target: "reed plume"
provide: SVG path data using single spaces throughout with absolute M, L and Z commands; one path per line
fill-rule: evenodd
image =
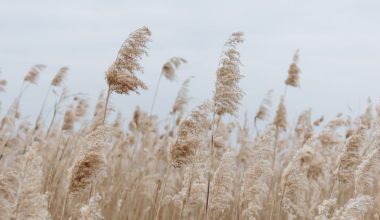
M 234 187 L 237 167 L 236 162 L 236 154 L 231 151 L 226 151 L 223 156 L 217 169 L 211 185 L 210 204 L 210 212 L 217 216 L 221 217 L 232 208 L 234 199 Z
M 286 85 L 295 87 L 299 87 L 299 78 L 300 68 L 298 67 L 299 55 L 299 50 L 297 50 L 294 55 L 293 58 L 293 60 L 289 67 L 288 73 L 288 77 L 285 81 L 285 83 Z
M 319 126 L 324 120 L 324 116 L 321 116 L 321 117 L 314 121 L 313 124 L 315 126 Z
M 334 214 L 334 210 L 337 202 L 337 199 L 335 198 L 331 199 L 325 200 L 318 206 L 318 213 L 316 217 L 315 216 L 315 220 L 327 220 L 331 219 L 333 214 Z
M 99 175 L 106 166 L 106 163 L 103 155 L 95 151 L 90 151 L 81 156 L 80 156 L 73 166 L 70 171 L 69 188 L 68 188 L 70 193 L 76 193 L 85 190 Z
M 244 43 L 244 34 L 241 32 L 234 32 L 228 39 L 224 44 L 222 53 L 219 61 L 219 65 L 216 73 L 217 77 L 215 85 L 215 90 L 213 99 L 214 105 L 213 109 L 212 128 L 211 140 L 210 155 L 210 163 L 208 169 L 208 182 L 206 202 L 206 213 L 208 214 L 209 197 L 210 193 L 211 170 L 214 165 L 214 143 L 215 123 L 215 119 L 216 115 L 221 116 L 227 114 L 234 115 L 238 109 L 239 105 L 244 93 L 243 92 L 238 85 L 239 81 L 243 77 L 240 73 L 240 68 L 241 64 L 239 51 L 236 49 L 238 44 Z
M 5 92 L 5 87 L 7 84 L 7 80 L 1 79 L 0 82 L 0 92 Z
M 192 162 L 201 143 L 203 138 L 207 135 L 207 130 L 209 126 L 208 115 L 211 107 L 210 103 L 207 101 L 202 104 L 194 109 L 191 114 L 188 118 L 183 120 L 179 126 L 178 131 L 177 137 L 174 143 L 171 147 L 170 151 L 171 159 L 171 165 L 178 168 L 185 166 Z M 168 170 L 164 181 L 163 192 L 159 201 L 158 210 L 154 218 L 157 219 L 161 208 L 161 203 L 164 196 L 168 176 L 169 176 L 171 168 L 170 166 Z
M 100 204 L 99 204 L 102 198 L 99 194 L 95 194 L 97 195 L 92 196 L 89 201 L 85 206 L 81 207 L 80 212 L 81 216 L 80 216 L 79 220 L 103 220 L 104 218 L 102 214 Z
M 52 80 L 49 86 L 45 96 L 43 102 L 42 106 L 36 120 L 35 125 L 35 131 L 37 131 L 43 123 L 42 118 L 43 112 L 47 101 L 50 93 L 50 90 L 55 87 L 59 87 L 62 85 L 65 78 L 67 74 L 68 68 L 69 67 L 62 67 L 55 76 Z M 55 90 L 52 91 L 56 94 L 57 94 L 57 91 Z
M 190 82 L 193 77 L 188 77 L 183 83 L 180 89 L 177 94 L 174 104 L 172 108 L 171 114 L 176 114 L 178 111 L 180 114 L 184 112 L 185 108 L 188 103 L 189 99 L 188 93 L 189 87 Z
M 116 59 L 112 65 L 108 69 L 106 73 L 106 77 L 108 85 L 108 89 L 105 108 L 104 115 L 103 124 L 106 116 L 107 106 L 110 94 L 114 92 L 121 94 L 128 94 L 131 92 L 135 92 L 139 94 L 138 89 L 147 89 L 147 87 L 144 82 L 143 82 L 134 75 L 138 72 L 143 72 L 143 68 L 139 62 L 143 55 L 147 55 L 147 44 L 150 40 L 151 32 L 147 27 L 142 27 L 133 32 L 129 36 L 122 45 L 119 51 Z
M 87 188 L 93 182 L 100 176 L 104 174 L 104 171 L 106 167 L 105 150 L 107 145 L 107 141 L 111 138 L 112 133 L 110 129 L 101 125 L 100 127 L 88 134 L 85 138 L 82 143 L 83 147 L 82 153 L 76 160 L 73 165 L 69 170 L 69 183 L 68 187 L 69 193 L 77 193 L 81 192 Z
M 359 152 L 359 147 L 361 146 L 363 139 L 363 134 L 359 131 L 357 131 L 357 133 L 349 137 L 346 142 L 345 146 L 342 152 L 339 157 L 338 167 L 337 168 L 334 173 L 335 178 L 339 181 L 345 183 L 353 183 L 354 181 L 354 173 L 360 161 Z
M 63 67 L 61 68 L 60 68 L 58 72 L 52 80 L 51 83 L 52 86 L 59 87 L 61 85 L 65 78 L 67 74 L 67 72 L 69 68 L 67 67 Z
M 362 219 L 364 218 L 366 213 L 373 207 L 374 203 L 373 198 L 370 196 L 364 195 L 366 196 L 360 196 L 356 198 L 351 199 L 340 209 L 335 212 L 333 218 L 330 219 L 334 220 L 338 220 L 355 219 Z
M 240 68 L 241 64 L 240 57 L 240 53 L 236 50 L 237 45 L 244 42 L 243 33 L 241 32 L 234 32 L 226 42 L 220 59 L 220 63 L 216 73 L 217 77 L 215 86 L 214 101 L 214 108 L 217 115 L 231 114 L 231 115 L 235 114 L 238 109 L 239 104 L 241 99 L 243 95 L 243 91 L 239 88 L 238 84 L 241 78 L 243 77 L 240 73 Z
M 165 63 L 162 68 L 162 75 L 167 79 L 170 81 L 171 81 L 175 80 L 176 76 L 176 71 L 179 66 L 184 63 L 184 64 L 188 62 L 183 58 L 181 57 L 173 57 Z
M 181 190 L 173 196 L 167 196 L 164 200 L 169 201 L 175 206 L 181 209 L 181 216 L 186 216 L 190 215 L 193 210 L 204 206 L 205 202 L 203 198 L 205 197 L 207 188 L 207 153 L 203 150 L 199 150 L 194 157 L 191 166 L 187 166 Z M 207 144 L 204 140 L 202 146 Z M 189 211 L 186 207 L 191 208 Z
M 35 142 L 29 147 L 27 152 L 23 155 L 18 156 L 10 167 L 8 171 L 0 177 L 0 219 L 42 219 L 46 220 L 50 219 L 50 216 L 47 205 L 47 195 L 42 193 L 42 181 L 43 174 L 42 165 L 43 161 L 38 151 L 39 143 Z
M 162 76 L 163 76 L 170 81 L 174 81 L 176 78 L 176 72 L 179 67 L 182 63 L 187 63 L 187 62 L 184 58 L 178 57 L 172 57 L 171 59 L 164 64 L 162 68 L 161 73 L 158 79 L 154 95 L 152 104 L 151 106 L 150 115 L 152 115 L 154 107 L 156 101 L 161 80 Z
M 298 143 L 297 143 L 300 148 L 303 144 L 304 144 L 310 139 L 312 138 L 313 132 L 313 128 L 311 122 L 311 109 L 310 109 L 301 113 L 301 114 L 298 118 L 297 123 L 295 129 L 295 133 Z
M 255 124 L 257 120 L 264 120 L 268 118 L 270 114 L 270 110 L 272 105 L 272 102 L 273 90 L 269 90 L 266 94 L 259 107 L 259 109 L 256 114 L 254 120 Z
M 305 169 L 302 166 L 303 159 L 305 154 L 309 154 L 312 150 L 305 146 L 299 150 L 298 150 L 283 172 L 281 181 L 282 185 L 282 194 L 280 203 L 282 209 L 288 214 L 289 218 L 293 218 L 297 216 L 307 218 L 306 199 L 307 193 L 308 181 Z
M 380 171 L 380 150 L 378 146 L 376 149 L 375 149 L 369 154 L 366 157 L 358 167 L 355 173 L 355 177 L 354 181 L 355 185 L 355 193 L 356 195 L 365 194 L 371 194 L 371 193 L 375 186 L 376 182 L 378 178 L 378 174 Z
M 72 106 L 68 108 L 65 113 L 64 118 L 64 122 L 62 126 L 62 130 L 70 131 L 73 130 L 74 126 L 75 119 L 75 115 L 73 111 Z
M 188 164 L 192 161 L 193 157 L 199 146 L 207 131 L 209 124 L 208 120 L 208 116 L 210 109 L 210 102 L 206 102 L 194 109 L 191 114 L 188 118 L 183 120 L 179 126 L 176 140 L 170 151 L 173 167 L 181 167 Z
M 40 64 L 36 64 L 38 65 L 33 66 L 29 71 L 24 78 L 24 82 L 28 82 L 33 84 L 37 84 L 37 81 L 42 70 L 43 71 L 46 67 L 47 66 Z
M 277 128 L 277 129 L 286 131 L 287 127 L 287 121 L 286 116 L 287 118 L 287 113 L 286 108 L 284 102 L 284 97 L 281 97 L 281 100 L 278 106 L 275 117 L 273 123 Z
M 361 125 L 368 129 L 372 127 L 373 117 L 373 111 L 372 102 L 370 98 L 368 98 L 367 103 L 367 107 L 364 114 L 360 117 L 360 121 Z
M 254 144 L 252 151 L 250 153 L 248 166 L 244 173 L 242 186 L 241 189 L 241 196 L 242 216 L 246 219 L 259 219 L 260 217 L 259 211 L 263 209 L 265 199 L 267 195 L 270 190 L 268 184 L 269 181 L 273 174 L 273 170 L 271 166 L 273 157 L 274 149 L 273 143 L 274 139 L 274 128 L 269 128 L 263 135 L 258 138 Z
M 89 107 L 88 101 L 86 99 L 82 98 L 78 98 L 77 104 L 75 110 L 75 118 L 81 118 L 85 116 L 86 116 L 88 107 Z

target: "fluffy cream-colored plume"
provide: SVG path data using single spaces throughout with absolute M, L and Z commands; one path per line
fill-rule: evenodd
M 79 220 L 103 220 L 104 218 L 102 215 L 101 208 L 100 204 L 99 204 L 102 198 L 99 194 L 95 194 L 97 195 L 92 196 L 87 204 L 80 209 L 80 215 L 81 213 Z
M 56 86 L 57 87 L 61 85 L 67 74 L 67 72 L 69 68 L 67 67 L 62 67 L 58 72 L 53 79 L 51 83 L 52 86 Z
M 270 109 L 272 106 L 272 102 L 273 90 L 269 90 L 262 101 L 260 105 L 259 109 L 256 114 L 254 119 L 255 123 L 257 120 L 263 120 L 267 119 L 270 115 Z
M 167 79 L 171 81 L 175 80 L 176 76 L 176 71 L 182 63 L 187 63 L 187 62 L 184 58 L 178 57 L 173 57 L 163 65 L 162 69 L 162 73 L 165 77 Z
M 143 72 L 143 67 L 138 63 L 144 54 L 147 55 L 147 44 L 150 40 L 151 32 L 147 27 L 142 27 L 131 33 L 125 42 L 124 42 L 119 51 L 116 59 L 112 65 L 107 69 L 106 76 L 107 82 L 111 92 L 114 92 L 122 94 L 129 94 L 130 92 L 134 92 L 138 93 L 138 89 L 147 89 L 147 86 L 139 79 L 135 75 L 136 72 Z
M 178 112 L 182 113 L 183 112 L 184 112 L 186 106 L 189 100 L 188 94 L 189 86 L 190 82 L 193 77 L 188 77 L 183 83 L 180 89 L 177 94 L 171 113 L 174 114 Z
M 374 203 L 373 198 L 370 196 L 364 195 L 349 200 L 343 207 L 335 212 L 333 218 L 330 219 L 333 220 L 355 220 L 364 219 L 366 213 L 373 207 Z
M 205 132 L 207 132 L 209 126 L 208 115 L 210 111 L 210 102 L 206 102 L 194 109 L 191 114 L 188 118 L 183 120 L 179 126 L 178 130 L 178 134 L 175 142 L 170 151 L 173 167 L 180 167 L 186 165 L 190 163 L 203 138 L 205 138 Z
M 94 151 L 88 151 L 77 159 L 73 166 L 69 171 L 69 193 L 76 193 L 85 190 L 104 170 L 106 166 L 105 158 L 101 153 Z
M 281 100 L 278 106 L 275 117 L 273 123 L 278 129 L 286 131 L 287 125 L 287 121 L 286 116 L 287 118 L 287 113 L 286 108 L 284 102 L 284 97 L 281 97 Z
M 204 207 L 205 203 L 204 199 L 206 195 L 207 191 L 207 162 L 206 164 L 207 158 L 207 153 L 203 151 L 200 151 L 197 157 L 195 158 L 194 163 L 194 172 L 192 176 L 191 189 L 188 196 L 189 198 L 188 205 L 191 207 Z M 203 144 L 206 145 L 206 143 Z
M 75 160 L 73 166 L 69 169 L 69 173 L 68 177 L 69 183 L 68 187 L 69 193 L 76 193 L 80 192 L 84 190 L 94 181 L 103 174 L 106 167 L 105 151 L 109 140 L 112 135 L 111 131 L 108 127 L 100 126 L 95 130 L 88 134 L 82 141 L 79 145 L 83 147 L 81 155 Z
M 0 177 L 0 219 L 28 219 L 35 220 L 40 219 L 47 220 L 51 218 L 48 211 L 48 204 L 47 195 L 43 194 L 42 193 L 43 174 L 42 159 L 38 152 L 38 147 L 39 143 L 35 142 L 30 147 L 24 155 L 17 156 L 13 162 L 9 170 Z
M 121 94 L 128 94 L 132 91 L 137 93 L 138 94 L 139 94 L 138 89 L 145 89 L 145 91 L 148 87 L 139 79 L 134 75 L 128 74 L 123 74 L 109 73 L 111 74 L 107 74 L 107 77 L 108 83 L 110 87 L 110 91 L 115 92 Z
M 188 215 L 192 210 L 204 206 L 205 202 L 204 198 L 205 198 L 207 191 L 207 152 L 200 150 L 195 156 L 193 161 L 192 166 L 187 166 L 185 172 L 181 190 L 173 196 L 167 196 L 166 201 L 170 201 L 177 207 L 184 210 L 184 216 Z M 208 143 L 202 143 L 203 146 Z M 187 207 L 181 207 L 185 205 Z
M 308 188 L 308 181 L 305 170 L 302 166 L 302 158 L 311 150 L 306 146 L 302 147 L 304 148 L 299 149 L 287 166 L 284 171 L 282 175 L 282 192 L 281 208 L 287 213 L 290 218 L 297 216 L 307 218 L 307 209 L 306 200 Z
M 378 175 L 380 172 L 380 150 L 378 146 L 376 149 L 375 149 L 368 155 L 366 157 L 363 161 L 358 167 L 355 174 L 355 194 L 362 194 L 366 193 L 370 194 L 372 191 L 378 179 Z
M 318 213 L 314 220 L 330 220 L 333 214 L 334 214 L 334 210 L 336 205 L 337 199 L 335 198 L 331 198 L 333 199 L 324 200 L 318 207 Z
M 321 118 L 316 119 L 313 123 L 314 126 L 319 126 L 324 120 L 324 116 L 319 117 Z
M 210 205 L 210 209 L 213 214 L 220 217 L 231 209 L 233 205 L 234 197 L 234 189 L 235 179 L 237 167 L 236 162 L 237 162 L 236 158 L 236 154 L 232 151 L 228 150 L 224 154 L 216 171 L 213 179 L 211 184 Z
M 343 126 L 347 126 L 348 124 L 347 120 L 343 118 L 341 113 L 337 114 L 334 118 L 330 120 L 326 126 L 327 128 L 332 129 L 336 129 Z
M 215 109 L 215 113 L 219 115 L 228 114 L 233 114 L 237 111 L 240 101 L 243 96 L 243 92 L 238 86 L 239 81 L 243 77 L 240 73 L 240 68 L 241 64 L 240 59 L 240 53 L 236 50 L 237 45 L 244 41 L 242 32 L 234 32 L 230 37 L 224 45 L 223 53 L 220 59 L 220 63 L 217 72 L 217 79 L 215 87 L 214 101 Z
M 297 50 L 294 55 L 293 57 L 293 61 L 289 67 L 288 73 L 288 77 L 285 82 L 285 84 L 291 86 L 295 87 L 299 87 L 299 78 L 300 68 L 298 67 L 299 55 L 299 50 Z
M 306 172 L 306 175 L 309 180 L 318 180 L 319 177 L 323 177 L 324 175 L 323 167 L 324 161 L 319 153 L 313 148 L 308 145 L 304 145 L 302 149 L 298 152 L 298 156 L 301 168 Z
M 230 137 L 232 131 L 235 127 L 235 123 L 231 122 L 227 124 L 223 123 L 224 122 L 219 121 L 215 130 L 214 137 L 214 147 L 215 147 L 217 151 L 222 151 L 220 152 L 224 153 L 224 150 L 229 147 L 229 143 Z
M 343 150 L 339 157 L 338 167 L 337 168 L 334 173 L 335 178 L 339 181 L 345 183 L 353 183 L 354 181 L 354 174 L 359 162 L 360 162 L 359 157 L 359 147 L 361 146 L 363 139 L 363 135 L 361 131 L 357 131 L 357 132 L 348 138 L 346 142 Z
M 311 109 L 310 109 L 301 113 L 301 114 L 298 118 L 297 123 L 295 129 L 295 134 L 297 138 L 298 144 L 300 146 L 302 146 L 304 144 L 312 137 L 313 133 L 313 128 L 311 122 Z
M 3 79 L 1 79 L 0 82 L 0 92 L 4 92 L 5 90 L 5 86 L 7 85 L 7 81 Z
M 87 151 L 85 150 L 92 151 L 96 151 L 102 153 L 106 153 L 107 150 L 110 143 L 109 141 L 111 140 L 114 135 L 114 131 L 111 127 L 105 126 L 100 126 L 94 130 L 87 134 L 83 139 L 79 141 L 79 146 L 81 147 L 82 151 Z
M 373 117 L 373 111 L 372 102 L 370 98 L 368 98 L 368 104 L 365 112 L 360 118 L 360 124 L 365 127 L 367 128 L 371 128 L 372 127 Z
M 241 203 L 243 209 L 242 212 L 244 219 L 248 219 L 259 218 L 259 211 L 263 209 L 263 204 L 267 195 L 268 195 L 269 189 L 268 182 L 273 175 L 272 164 L 272 159 L 274 151 L 274 128 L 270 128 L 255 141 L 251 154 L 249 158 L 249 163 L 248 167 L 244 173 L 242 186 L 241 189 Z
M 324 147 L 329 146 L 335 145 L 340 143 L 340 136 L 338 132 L 337 131 L 338 128 L 347 125 L 347 121 L 343 118 L 338 115 L 329 121 L 323 129 L 318 136 L 318 138 L 321 142 Z
M 71 131 L 73 130 L 74 126 L 75 119 L 75 115 L 73 111 L 72 106 L 70 106 L 66 111 L 64 117 L 64 121 L 62 126 L 62 130 Z
M 75 118 L 81 118 L 85 116 L 86 116 L 88 107 L 89 107 L 88 101 L 86 99 L 82 98 L 78 98 L 77 103 L 75 110 Z
M 112 125 L 112 127 L 117 128 L 121 128 L 123 117 L 122 119 L 122 115 L 121 112 L 117 112 L 116 118 L 115 119 Z
M 46 67 L 47 66 L 40 64 L 38 64 L 32 67 L 24 78 L 25 83 L 26 82 L 29 82 L 35 84 L 37 84 L 37 81 L 39 77 L 40 72 L 44 70 Z
M 112 111 L 113 111 L 112 105 L 110 105 L 106 106 L 106 98 L 104 94 L 104 92 L 103 92 L 101 93 L 100 93 L 96 104 L 95 109 L 93 116 L 93 118 L 91 124 L 91 130 L 95 130 L 97 127 L 102 125 L 103 124 L 103 120 L 106 114 L 108 117 L 108 113 Z M 107 111 L 104 110 L 108 109 L 107 110 Z

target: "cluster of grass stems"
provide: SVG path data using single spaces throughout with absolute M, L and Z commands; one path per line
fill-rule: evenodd
M 139 62 L 147 52 L 151 34 L 148 28 L 142 27 L 131 34 L 123 44 L 115 61 L 106 72 L 107 92 L 99 95 L 94 111 L 90 112 L 88 98 L 81 94 L 69 94 L 63 83 L 69 68 L 63 67 L 52 80 L 35 121 L 30 121 L 21 116 L 20 105 L 24 92 L 34 89 L 30 85 L 37 84 L 39 73 L 44 70 L 45 65 L 35 65 L 25 76 L 20 93 L 2 117 L 0 128 L 0 220 L 71 219 L 99 220 L 104 219 L 126 220 L 143 219 L 208 219 L 213 220 L 226 219 L 314 219 L 318 220 L 339 219 L 379 219 L 380 207 L 379 179 L 380 169 L 380 105 L 374 108 L 370 101 L 362 115 L 354 118 L 340 114 L 326 121 L 323 117 L 312 119 L 311 109 L 300 114 L 295 124 L 288 124 L 286 112 L 286 90 L 299 87 L 299 51 L 294 54 L 284 85 L 284 95 L 278 99 L 278 105 L 272 116 L 272 90 L 265 96 L 252 120 L 246 115 L 242 124 L 237 120 L 228 121 L 224 115 L 232 115 L 237 119 L 237 112 L 244 93 L 237 84 L 243 77 L 240 73 L 240 55 L 237 48 L 244 42 L 244 35 L 240 32 L 232 33 L 223 47 L 216 75 L 215 89 L 212 100 L 206 100 L 190 111 L 186 110 L 191 78 L 185 81 L 166 120 L 160 121 L 154 114 L 154 103 L 159 100 L 159 84 L 162 79 L 174 80 L 179 67 L 187 62 L 184 58 L 174 57 L 164 64 L 157 84 L 149 113 L 137 107 L 132 115 L 124 117 L 111 104 L 113 93 L 126 94 L 127 98 L 137 98 L 132 94 L 148 88 L 135 74 L 144 71 Z M 6 80 L 0 80 L 0 90 L 4 91 Z M 54 106 L 48 106 L 48 99 L 55 100 Z

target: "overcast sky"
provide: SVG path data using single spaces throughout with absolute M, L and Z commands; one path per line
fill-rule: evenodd
M 149 57 L 144 57 L 143 62 L 145 73 L 139 76 L 151 88 L 139 95 L 124 96 L 113 95 L 112 103 L 128 117 L 136 104 L 149 111 L 153 96 L 154 88 L 164 62 L 173 56 L 181 56 L 188 60 L 188 64 L 180 67 L 177 82 L 162 81 L 155 112 L 163 117 L 169 112 L 181 83 L 190 75 L 196 76 L 190 85 L 191 107 L 212 96 L 218 59 L 224 42 L 233 31 L 245 31 L 246 42 L 239 48 L 244 66 L 241 71 L 245 76 L 240 85 L 246 93 L 240 113 L 247 111 L 251 119 L 267 90 L 274 89 L 274 105 L 277 106 L 287 75 L 287 70 L 296 49 L 300 49 L 301 89 L 288 88 L 286 104 L 290 118 L 294 119 L 302 110 L 313 108 L 313 119 L 322 115 L 332 116 L 342 111 L 356 116 L 363 111 L 369 95 L 376 104 L 380 91 L 380 1 L 324 0 L 315 1 L 295 0 L 267 1 L 251 0 L 247 1 L 199 0 L 188 1 L 174 0 L 169 1 L 117 0 L 112 1 L 80 0 L 52 1 L 32 0 L 34 1 L 0 0 L 0 67 L 2 71 L 2 78 L 8 79 L 7 92 L 1 95 L 3 114 L 20 89 L 23 77 L 33 64 L 44 64 L 49 67 L 42 73 L 38 86 L 30 87 L 22 102 L 22 108 L 26 114 L 35 115 L 42 103 L 42 98 L 52 78 L 60 67 L 69 66 L 69 75 L 66 82 L 71 93 L 84 92 L 94 103 L 100 91 L 106 89 L 104 72 L 114 60 L 120 46 L 130 33 L 143 25 L 151 28 L 153 41 L 149 45 Z

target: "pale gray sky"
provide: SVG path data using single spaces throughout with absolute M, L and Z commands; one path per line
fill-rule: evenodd
M 190 94 L 193 98 L 190 107 L 212 96 L 219 55 L 224 42 L 232 32 L 243 31 L 246 35 L 246 41 L 240 48 L 243 65 L 242 72 L 246 77 L 241 81 L 241 86 L 246 93 L 240 112 L 248 111 L 251 119 L 267 89 L 275 89 L 274 103 L 275 107 L 284 88 L 283 83 L 287 75 L 287 70 L 295 49 L 300 48 L 301 89 L 289 88 L 286 103 L 289 115 L 292 119 L 302 111 L 311 107 L 315 118 L 323 114 L 331 116 L 339 112 L 348 112 L 348 105 L 352 108 L 354 116 L 363 111 L 368 96 L 372 97 L 374 102 L 378 102 L 380 74 L 380 1 L 325 0 L 313 1 L 298 0 L 264 1 L 254 0 L 244 1 L 206 0 L 181 1 L 177 0 L 157 1 L 99 1 L 91 0 L 41 1 L 0 0 L 0 66 L 3 72 L 1 77 L 8 80 L 7 92 L 0 95 L 3 103 L 2 114 L 6 110 L 20 89 L 22 79 L 31 66 L 40 63 L 49 66 L 42 74 L 38 85 L 30 88 L 22 103 L 22 108 L 32 115 L 40 108 L 43 96 L 52 78 L 62 65 L 70 68 L 67 84 L 70 91 L 87 93 L 94 102 L 100 91 L 106 88 L 104 72 L 113 61 L 121 44 L 132 31 L 144 25 L 151 29 L 153 41 L 149 45 L 149 56 L 143 59 L 145 74 L 140 76 L 151 89 L 139 95 L 126 96 L 114 95 L 111 102 L 127 116 L 137 104 L 149 111 L 155 85 L 163 63 L 172 56 L 182 56 L 189 62 L 179 70 L 177 83 L 162 81 L 155 110 L 162 118 L 169 112 L 182 81 L 191 75 L 195 76 L 190 87 Z

